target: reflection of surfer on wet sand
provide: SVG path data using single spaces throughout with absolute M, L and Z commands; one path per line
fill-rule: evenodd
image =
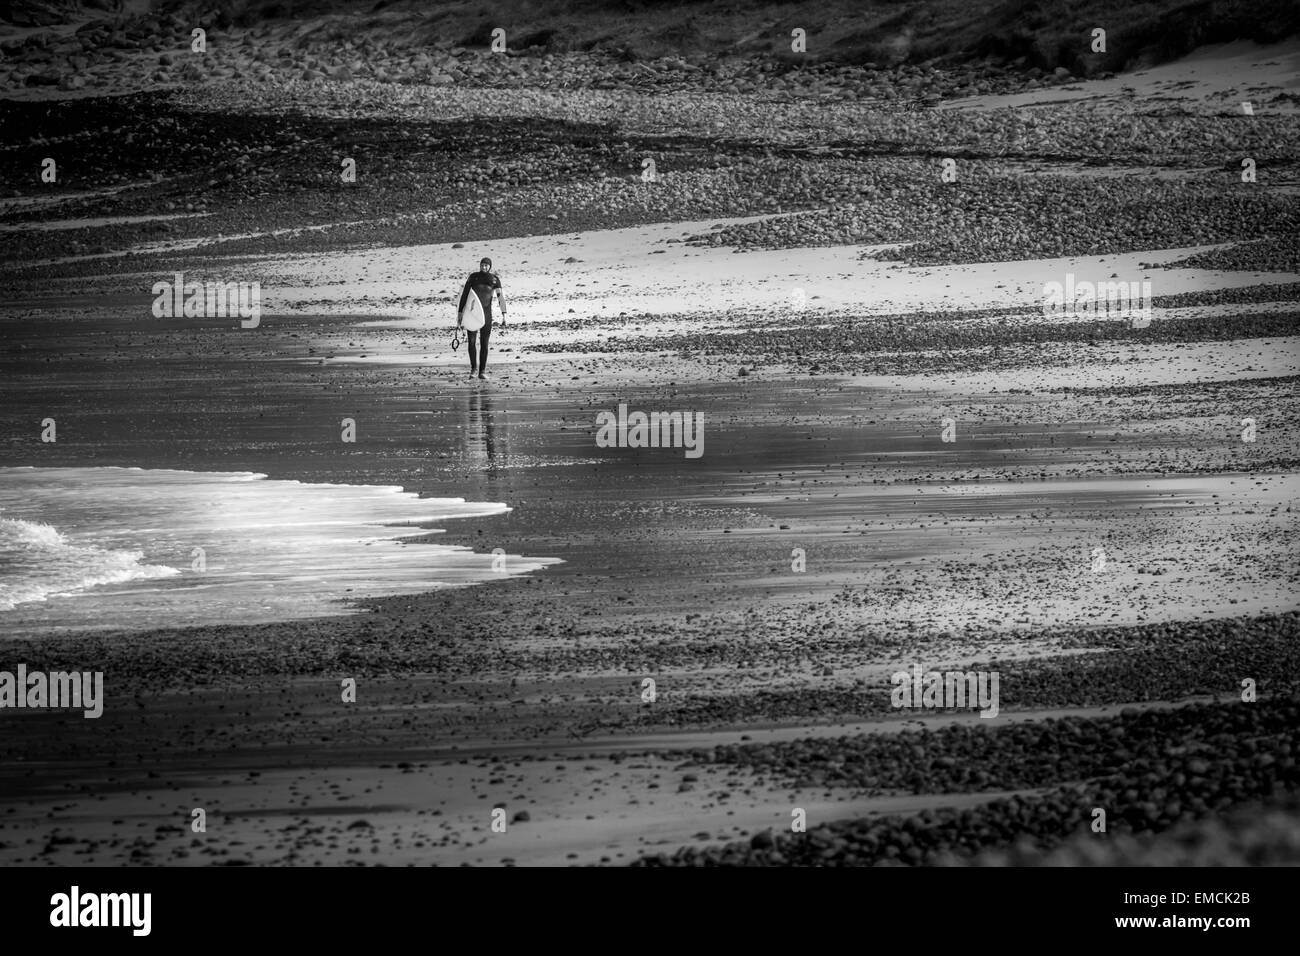
M 491 270 L 491 260 L 485 257 L 480 262 L 479 270 L 469 275 L 465 283 L 459 300 L 457 314 L 457 326 L 465 329 L 468 334 L 468 350 L 471 367 L 471 377 L 477 373 L 480 380 L 485 378 L 489 338 L 493 323 L 492 308 L 492 299 L 494 292 L 500 301 L 501 311 L 501 327 L 505 328 L 506 306 L 500 280 Z
M 469 427 L 466 432 L 466 455 L 472 460 L 481 461 L 485 450 L 488 468 L 494 468 L 496 464 L 496 456 L 493 411 L 491 397 L 475 389 L 469 397 L 468 416 Z

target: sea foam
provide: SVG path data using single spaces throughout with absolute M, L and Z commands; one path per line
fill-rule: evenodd
M 0 624 L 22 630 L 153 627 L 215 623 L 249 623 L 346 613 L 351 608 L 344 600 L 486 583 L 556 563 L 557 559 L 474 552 L 468 548 L 402 540 L 437 532 L 436 525 L 449 520 L 496 515 L 511 510 L 505 503 L 467 502 L 461 498 L 422 498 L 397 486 L 315 483 L 273 479 L 254 473 L 99 467 L 95 468 L 0 468 Z

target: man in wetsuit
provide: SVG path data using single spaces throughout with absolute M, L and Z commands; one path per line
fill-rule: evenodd
M 457 326 L 462 326 L 461 315 L 469 294 L 477 295 L 483 308 L 485 323 L 481 330 L 468 332 L 468 349 L 472 378 L 476 373 L 481 380 L 485 377 L 489 337 L 493 322 L 492 307 L 493 292 L 499 298 L 501 307 L 501 327 L 505 327 L 506 306 L 499 277 L 491 272 L 492 261 L 486 257 L 481 260 L 479 270 L 469 275 L 462 290 L 457 311 Z

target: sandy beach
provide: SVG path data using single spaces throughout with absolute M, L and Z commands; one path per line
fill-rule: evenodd
M 0 440 L 0 670 L 103 672 L 105 713 L 5 708 L 0 746 L 0 863 L 7 865 L 1090 865 L 1240 862 L 1268 843 L 1281 863 L 1300 861 L 1296 791 L 1300 441 L 1291 425 L 1300 378 L 1297 45 L 1230 43 L 1145 70 L 1044 82 L 866 72 L 832 95 L 813 73 L 766 91 L 656 64 L 662 88 L 632 70 L 573 62 L 608 86 L 568 90 L 550 58 L 475 78 L 468 55 L 363 78 L 350 63 L 297 63 L 291 77 L 250 65 L 283 28 L 212 30 L 217 57 L 134 84 L 134 47 L 67 89 L 0 70 L 9 115 L 2 142 L 15 168 L 63 143 L 87 144 L 98 115 L 116 131 L 104 153 L 60 152 L 66 180 L 0 197 Z M 451 336 L 460 286 L 480 255 L 491 255 L 507 289 L 508 326 L 494 328 L 487 380 L 471 379 Z M 912 668 L 999 675 L 998 712 L 895 706 L 891 676 Z M 703 415 L 703 448 L 602 446 L 598 416 L 621 408 Z M 257 282 L 261 317 L 154 315 L 154 283 Z M 1098 311 L 1044 314 L 1044 286 L 1067 278 L 1150 286 L 1146 323 Z M 501 125 L 491 151 L 467 146 L 475 108 Z M 364 157 L 354 190 L 334 181 L 343 149 Z M 1243 135 L 1261 162 L 1249 193 L 1237 173 Z M 1231 113 L 1248 94 L 1260 107 L 1248 134 Z M 1110 834 L 1088 830 L 1093 807 L 1109 808 Z M 663 178 L 640 180 L 640 157 L 653 151 Z M 961 178 L 941 183 L 941 160 L 956 154 Z M 1122 109 L 1123 130 L 1091 124 Z

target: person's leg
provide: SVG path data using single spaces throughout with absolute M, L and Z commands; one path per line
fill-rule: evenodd
M 480 332 L 480 343 L 479 372 L 481 376 L 485 372 L 488 354 L 488 347 L 489 337 L 492 325 L 490 320 L 485 323 Z
M 471 375 L 477 371 L 477 354 L 476 350 L 478 334 L 478 331 L 467 331 L 467 350 L 471 367 Z

